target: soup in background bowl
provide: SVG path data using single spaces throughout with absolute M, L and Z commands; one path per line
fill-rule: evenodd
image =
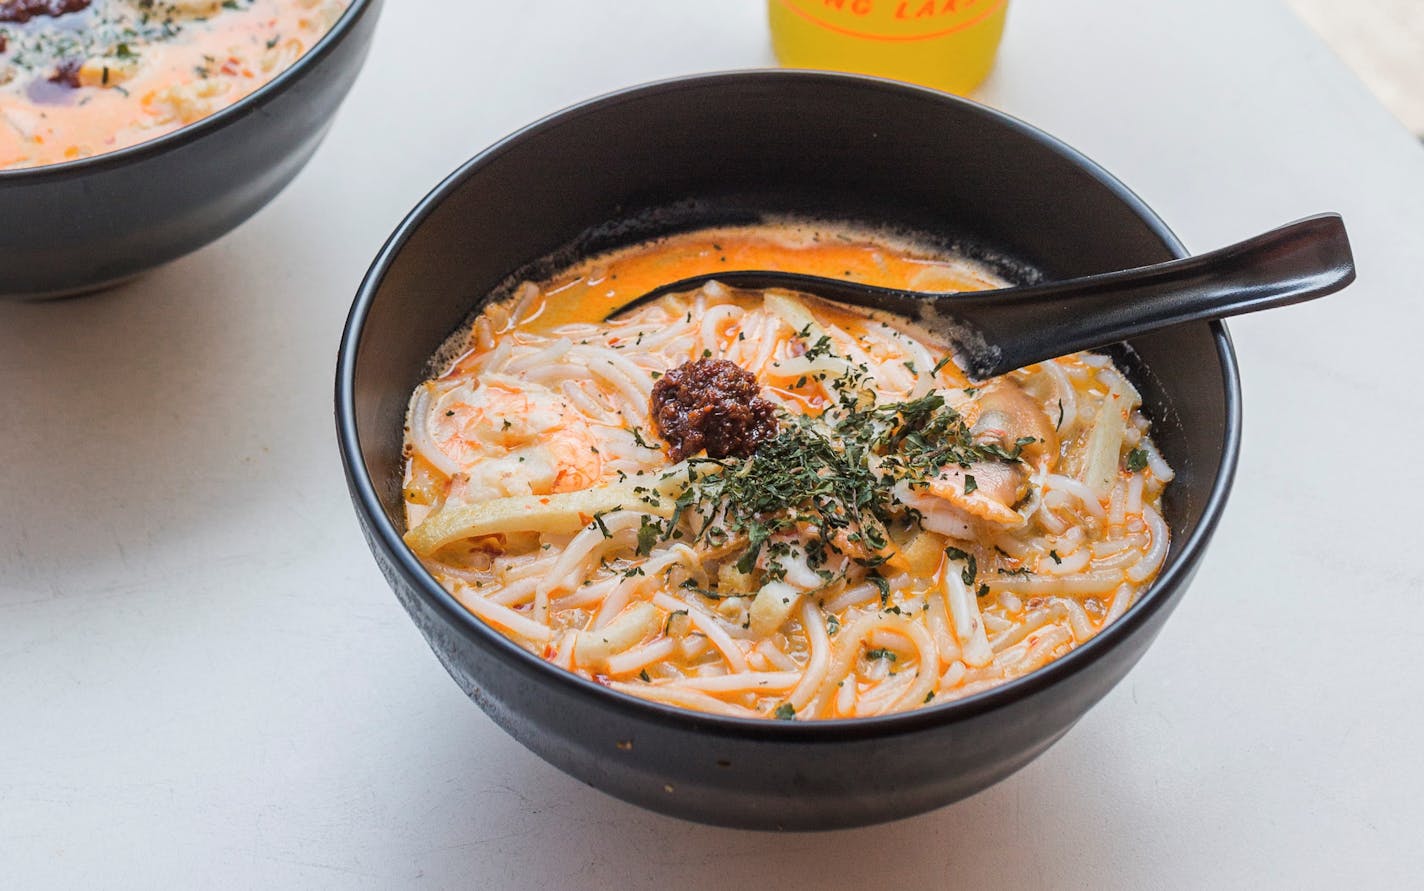
M 312 157 L 365 60 L 382 0 L 236 0 L 214 3 L 151 0 L 7 0 L 0 8 L 77 10 L 0 23 L 6 46 L 0 62 L 0 172 L 0 219 L 19 221 L 0 242 L 0 299 L 68 296 L 105 288 L 197 249 L 229 231 L 274 198 Z M 138 25 L 110 32 L 95 24 L 103 16 L 139 10 Z
M 1115 685 L 1141 657 L 1187 589 L 1224 508 L 1239 448 L 1239 389 L 1229 337 L 1217 322 L 1182 325 L 1103 351 L 1139 396 L 1153 443 L 1174 476 L 1160 496 L 1171 543 L 1152 584 L 1098 633 L 1039 668 L 984 689 L 887 714 L 791 720 L 700 711 L 636 696 L 564 668 L 478 617 L 435 577 L 404 538 L 422 527 L 408 509 L 406 417 L 416 388 L 448 371 L 456 355 L 439 350 L 521 282 L 546 283 L 585 260 L 702 229 L 753 226 L 796 217 L 897 232 L 1015 283 L 1085 275 L 1160 262 L 1186 253 L 1161 220 L 1118 181 L 1068 147 L 1027 125 L 967 101 L 906 85 L 828 73 L 773 71 L 699 76 L 634 88 L 570 108 L 513 135 L 457 170 L 416 207 L 381 250 L 352 306 L 337 361 L 336 408 L 339 446 L 358 520 L 385 578 L 443 665 L 467 695 L 522 744 L 571 775 L 627 801 L 684 818 L 743 828 L 826 829 L 897 819 L 947 804 L 1003 779 L 1046 750 Z
M 135 145 L 195 122 L 255 91 L 287 68 L 319 41 L 349 5 L 349 0 L 0 0 L 0 171 L 69 161 Z

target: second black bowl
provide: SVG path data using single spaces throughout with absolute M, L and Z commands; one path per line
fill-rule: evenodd
M 354 0 L 345 13 L 312 49 L 269 83 L 230 106 L 177 131 L 125 149 L 65 163 L 0 172 L 0 217 L 6 228 L 0 240 L 0 297 L 38 298 L 79 294 L 122 281 L 200 248 L 236 227 L 275 197 L 310 160 L 365 60 L 383 0 Z
M 811 722 L 746 720 L 690 712 L 623 695 L 559 669 L 520 648 L 464 609 L 432 579 L 402 542 L 402 431 L 407 401 L 437 347 L 512 273 L 535 275 L 555 262 L 681 229 L 793 214 L 899 226 L 1051 278 L 1076 276 L 1163 261 L 1185 252 L 1160 219 L 1109 174 L 1049 136 L 986 108 L 932 91 L 864 78 L 805 72 L 753 72 L 688 78 L 620 92 L 561 112 L 487 150 L 449 178 L 416 208 L 382 250 L 355 301 L 343 339 L 337 372 L 336 409 L 341 452 L 358 517 L 381 570 L 445 667 L 471 698 L 517 739 L 562 770 L 623 799 L 681 817 L 738 827 L 802 829 L 844 827 L 908 816 L 962 798 L 1014 772 L 1047 748 L 1121 679 L 1149 646 L 1196 571 L 1227 497 L 1239 438 L 1239 390 L 1230 342 L 1221 324 L 1196 323 L 1141 338 L 1116 353 L 1145 397 L 1156 441 L 1177 473 L 1164 503 L 1173 543 L 1158 581 L 1123 617 L 1078 649 L 1030 675 L 958 701 L 878 718 Z

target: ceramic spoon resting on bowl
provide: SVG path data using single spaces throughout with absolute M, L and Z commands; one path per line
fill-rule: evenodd
M 908 318 L 951 343 L 961 366 L 973 380 L 984 380 L 1033 363 L 1113 343 L 1177 323 L 1220 318 L 1306 301 L 1338 291 L 1355 279 L 1353 258 L 1342 218 L 1336 214 L 1323 214 L 1298 221 L 1213 252 L 1144 267 L 1048 283 L 972 292 L 922 292 L 872 286 L 850 281 L 779 271 L 726 271 L 686 278 L 660 287 L 615 310 L 610 317 L 667 294 L 693 290 L 713 280 L 735 288 L 781 288 Z

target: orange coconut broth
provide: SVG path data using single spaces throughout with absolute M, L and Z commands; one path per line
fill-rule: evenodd
M 55 16 L 37 15 L 25 21 L 0 22 L 0 170 L 38 166 L 79 159 L 135 145 L 191 124 L 242 99 L 276 77 L 316 44 L 348 7 L 347 0 L 95 0 L 85 8 Z
M 949 291 L 980 290 L 1000 285 L 976 265 L 957 259 L 939 259 L 905 245 L 890 245 L 882 234 L 869 233 L 848 235 L 842 228 L 824 232 L 799 224 L 708 229 L 672 236 L 582 263 L 554 278 L 543 290 L 545 301 L 541 315 L 525 324 L 525 330 L 541 333 L 571 322 L 600 322 L 608 312 L 668 282 L 721 270 L 785 270 L 852 280 L 873 285 Z

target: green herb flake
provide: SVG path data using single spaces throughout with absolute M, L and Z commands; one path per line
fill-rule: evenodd
M 945 554 L 949 559 L 963 561 L 964 565 L 961 574 L 961 578 L 966 586 L 972 586 L 977 576 L 977 561 L 974 555 L 956 547 L 950 546 L 945 549 Z
M 606 511 L 596 512 L 593 516 L 593 523 L 599 530 L 605 539 L 611 538 L 612 534 L 604 522 L 603 517 L 609 513 L 623 509 L 620 505 Z
M 867 580 L 873 584 L 879 591 L 882 605 L 886 604 L 890 593 L 888 580 L 877 574 L 871 574 Z
M 1135 448 L 1128 452 L 1125 461 L 1125 468 L 1130 473 L 1135 473 L 1139 472 L 1148 466 L 1148 455 L 1145 449 L 1139 448 Z
M 664 530 L 661 524 L 644 514 L 641 519 L 641 524 L 637 534 L 637 544 L 636 553 L 640 556 L 648 556 L 656 543 L 664 535 Z

